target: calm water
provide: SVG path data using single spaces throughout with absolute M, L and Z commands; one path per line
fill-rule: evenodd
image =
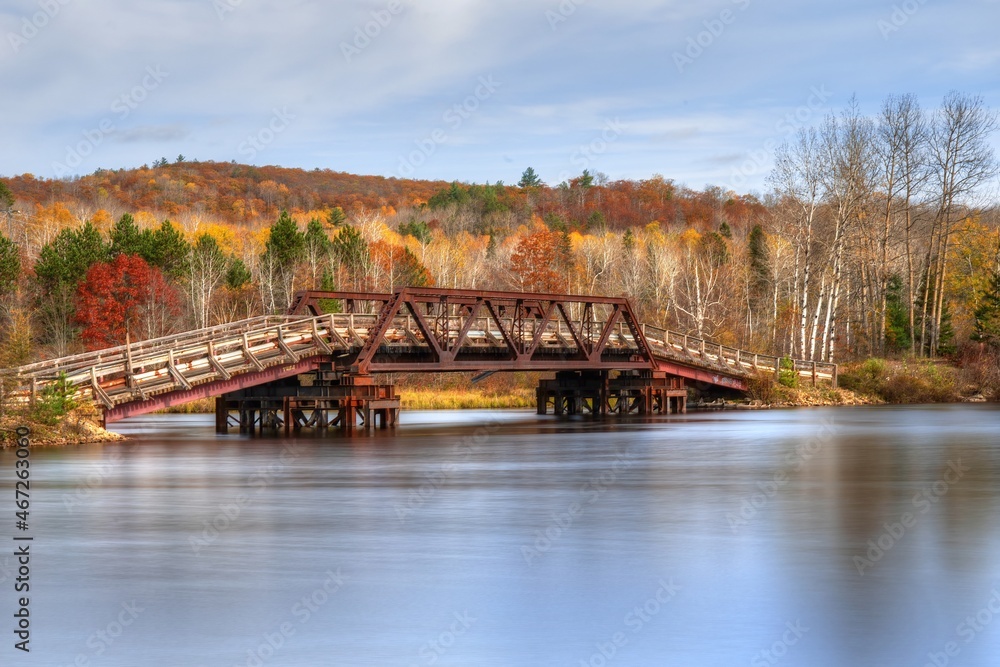
M 524 412 L 405 413 L 399 430 L 355 439 L 251 439 L 213 434 L 211 416 L 159 416 L 128 421 L 119 428 L 136 439 L 127 445 L 34 451 L 32 461 L 32 653 L 14 652 L 9 618 L 14 609 L 10 556 L 0 554 L 0 605 L 4 626 L 0 664 L 137 666 L 374 665 L 802 665 L 807 666 L 1000 665 L 1000 410 L 990 405 L 717 413 L 634 422 L 561 421 Z M 12 493 L 4 492 L 0 539 L 14 534 Z M 4 489 L 12 486 L 13 454 L 0 453 Z

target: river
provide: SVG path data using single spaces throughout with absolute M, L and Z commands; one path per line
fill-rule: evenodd
M 152 415 L 115 425 L 133 440 L 122 444 L 34 450 L 31 455 L 31 653 L 13 650 L 16 561 L 8 549 L 0 557 L 0 611 L 6 619 L 0 664 L 57 666 L 462 665 L 897 666 L 1000 665 L 1000 409 L 985 404 L 704 413 L 645 420 L 563 420 L 522 411 L 404 412 L 400 428 L 354 438 L 255 438 L 215 435 L 212 416 Z M 14 531 L 13 451 L 0 452 L 2 538 L 9 540 Z

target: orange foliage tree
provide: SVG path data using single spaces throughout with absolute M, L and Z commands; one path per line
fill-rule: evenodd
M 539 230 L 520 239 L 511 258 L 511 281 L 514 288 L 525 291 L 557 293 L 566 290 L 566 273 L 561 270 L 564 260 L 563 236 L 559 232 Z

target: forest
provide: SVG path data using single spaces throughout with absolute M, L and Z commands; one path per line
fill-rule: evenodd
M 309 288 L 384 291 L 407 284 L 628 296 L 644 321 L 746 349 L 825 361 L 994 354 L 1000 347 L 1000 213 L 996 198 L 998 163 L 991 146 L 998 116 L 977 97 L 951 92 L 936 109 L 923 110 L 912 95 L 888 96 L 876 116 L 863 115 L 854 101 L 778 149 L 764 194 L 740 194 L 709 186 L 698 192 L 657 174 L 645 180 L 618 180 L 587 171 L 564 183 L 546 185 L 529 166 L 517 184 L 418 181 L 332 172 L 160 158 L 138 169 L 103 170 L 73 179 L 49 180 L 23 174 L 0 180 L 0 365 L 5 367 L 287 309 L 295 290 Z

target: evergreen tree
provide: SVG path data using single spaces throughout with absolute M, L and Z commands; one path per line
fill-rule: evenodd
M 152 264 L 152 257 L 154 250 L 153 233 L 149 230 L 140 230 L 131 214 L 126 213 L 116 222 L 110 232 L 110 245 L 109 254 L 111 258 L 121 255 L 137 255 L 143 258 L 147 263 Z
M 226 286 L 230 289 L 236 290 L 242 287 L 251 281 L 252 276 L 242 259 L 235 257 L 231 257 L 225 280 Z
M 35 273 L 44 288 L 50 292 L 63 284 L 75 290 L 76 286 L 92 265 L 106 261 L 109 255 L 108 250 L 98 230 L 88 221 L 79 230 L 63 229 L 52 242 L 42 247 L 35 268 Z
M 750 268 L 751 294 L 758 300 L 766 294 L 770 273 L 770 269 L 766 244 L 766 237 L 760 225 L 754 225 L 750 232 L 748 239 L 748 249 Z
M 367 244 L 359 231 L 351 225 L 345 225 L 333 241 L 333 250 L 339 262 L 352 270 L 359 269 L 363 266 L 368 256 Z
M 267 275 L 266 285 L 270 296 L 269 307 L 273 310 L 286 311 L 291 302 L 294 290 L 296 268 L 305 255 L 306 247 L 305 237 L 287 211 L 283 210 L 275 224 L 271 226 L 270 233 L 262 259 L 262 264 Z
M 168 220 L 164 220 L 160 227 L 152 233 L 148 261 L 150 265 L 158 267 L 167 276 L 176 280 L 188 272 L 189 245 L 180 229 L 176 227 Z
M 15 198 L 6 183 L 0 180 L 0 211 L 8 212 L 12 208 L 15 202 Z
M 518 186 L 522 188 L 530 188 L 542 186 L 542 181 L 533 168 L 529 166 L 522 174 L 520 181 L 518 182 Z
M 622 241 L 624 250 L 627 254 L 631 254 L 634 250 L 636 243 L 635 237 L 631 229 L 629 229 L 623 234 Z
M 293 269 L 295 264 L 303 258 L 305 251 L 305 237 L 290 216 L 287 211 L 282 211 L 277 221 L 271 226 L 269 239 L 266 244 L 265 255 L 272 259 L 280 269 L 285 270 Z
M 887 286 L 885 334 L 887 347 L 890 351 L 897 352 L 909 349 L 911 345 L 911 333 L 909 329 L 909 319 L 902 278 L 897 273 L 890 276 Z
M 398 231 L 401 236 L 411 236 L 422 244 L 427 244 L 431 242 L 432 238 L 432 234 L 430 229 L 426 222 L 422 221 L 411 220 L 409 222 L 401 224 Z
M 327 215 L 327 222 L 331 227 L 338 228 L 346 222 L 346 215 L 341 207 L 338 206 L 331 209 Z
M 13 292 L 18 284 L 19 277 L 21 273 L 21 260 L 18 246 L 13 242 L 0 233 L 0 298 L 4 298 Z
M 986 343 L 993 347 L 1000 347 L 1000 270 L 994 270 L 974 312 L 975 323 L 971 339 L 978 342 Z

